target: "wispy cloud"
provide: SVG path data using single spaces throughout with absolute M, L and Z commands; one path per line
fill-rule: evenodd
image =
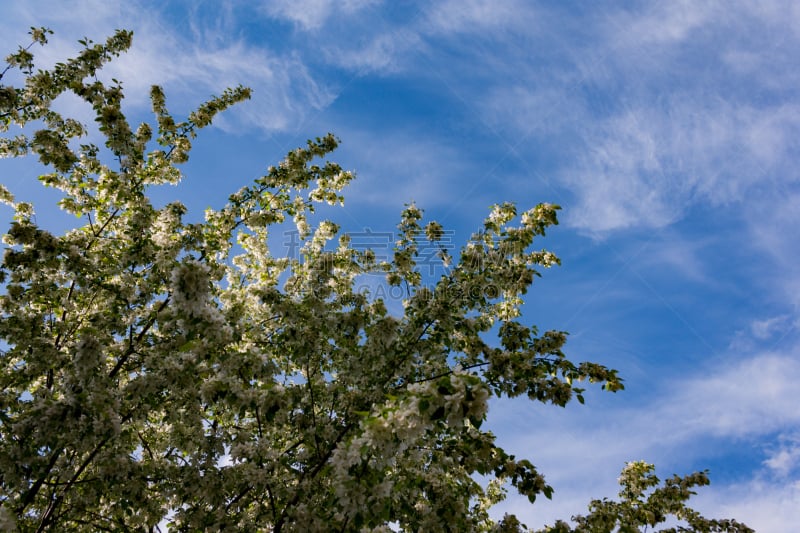
M 800 479 L 784 483 L 776 483 L 773 479 L 756 476 L 755 478 L 742 483 L 723 486 L 712 483 L 711 487 L 700 492 L 696 499 L 696 507 L 710 516 L 739 517 L 748 516 L 746 523 L 757 531 L 776 533 L 793 533 L 800 520 Z
M 800 345 L 779 353 L 762 353 L 730 363 L 706 364 L 698 375 L 662 384 L 641 406 L 610 409 L 607 401 L 595 409 L 589 401 L 586 407 L 554 412 L 554 408 L 515 409 L 512 405 L 504 405 L 503 414 L 517 429 L 513 439 L 504 441 L 521 454 L 532 458 L 556 489 L 555 502 L 539 502 L 531 508 L 515 497 L 501 507 L 499 512 L 515 509 L 532 526 L 574 514 L 592 498 L 615 495 L 614 478 L 626 460 L 644 459 L 666 468 L 675 463 L 703 463 L 724 452 L 731 441 L 741 446 L 758 446 L 763 454 L 763 468 L 737 476 L 764 496 L 769 493 L 776 497 L 776 501 L 797 500 L 800 478 L 797 467 L 800 456 L 794 432 L 800 424 L 800 412 L 796 409 L 795 384 L 800 378 Z M 712 471 L 713 497 L 698 500 L 711 513 L 748 518 L 757 530 L 770 530 L 762 513 L 746 513 L 722 502 L 739 501 L 744 492 L 735 485 L 719 487 Z M 783 508 L 780 523 L 786 524 L 788 509 Z M 661 472 L 662 477 L 673 472 Z
M 787 314 L 781 315 L 761 320 L 755 320 L 751 323 L 750 328 L 752 334 L 757 340 L 762 341 L 774 338 L 775 335 L 784 333 L 793 327 L 791 320 L 791 316 Z
M 799 470 L 800 470 L 800 435 L 790 435 L 783 438 L 775 449 L 770 451 L 769 456 L 763 463 L 779 478 L 785 478 Z M 800 472 L 797 472 L 799 478 Z
M 736 106 L 720 101 L 697 105 L 688 97 L 669 100 L 665 109 L 654 106 L 628 109 L 605 120 L 591 122 L 581 135 L 585 151 L 574 166 L 562 170 L 563 179 L 577 197 L 577 206 L 570 221 L 575 226 L 594 232 L 636 226 L 661 227 L 681 218 L 688 208 L 698 200 L 719 204 L 738 202 L 750 197 L 754 189 L 763 189 L 768 183 L 800 181 L 800 175 L 784 165 L 793 148 L 795 132 L 800 128 L 800 108 L 793 106 L 759 109 L 744 105 Z
M 366 7 L 380 3 L 381 0 L 268 0 L 263 7 L 264 11 L 272 17 L 288 20 L 296 24 L 304 30 L 316 30 L 325 24 L 330 17 L 337 15 L 351 16 Z
M 220 16 L 207 25 L 205 20 L 198 20 L 193 10 L 187 7 L 182 19 L 166 19 L 160 11 L 140 2 L 127 3 L 93 2 L 81 4 L 76 10 L 57 4 L 42 10 L 30 3 L 16 15 L 29 21 L 31 25 L 55 25 L 58 32 L 52 39 L 52 45 L 43 49 L 41 53 L 45 65 L 68 57 L 78 49 L 77 41 L 90 26 L 94 39 L 100 41 L 112 33 L 116 27 L 125 27 L 134 30 L 134 43 L 132 49 L 104 69 L 104 77 L 116 77 L 125 81 L 127 104 L 135 110 L 149 109 L 147 94 L 152 83 L 166 86 L 169 107 L 178 114 L 187 112 L 213 94 L 218 94 L 228 87 L 244 84 L 253 87 L 253 99 L 219 120 L 217 124 L 233 131 L 241 127 L 269 132 L 291 131 L 310 114 L 317 112 L 332 102 L 336 95 L 310 71 L 301 55 L 291 52 L 281 54 L 244 40 L 219 20 L 231 17 L 230 6 L 219 4 Z M 186 27 L 174 26 L 181 21 Z
M 382 132 L 378 136 L 353 128 L 343 132 L 344 143 L 341 156 L 348 158 L 350 146 L 357 150 L 357 157 L 360 163 L 357 172 L 357 178 L 348 191 L 348 205 L 361 206 L 385 206 L 393 213 L 398 213 L 404 204 L 413 201 L 423 208 L 441 212 L 457 198 L 453 193 L 459 186 L 459 177 L 470 170 L 470 162 L 460 156 L 457 146 L 439 139 L 426 136 L 424 131 L 412 129 L 398 129 Z M 463 200 L 460 209 L 488 208 L 490 201 L 482 195 L 474 195 Z
M 647 5 L 643 11 L 635 12 L 621 11 L 611 20 L 618 30 L 624 28 L 624 32 L 615 33 L 616 41 L 637 48 L 652 46 L 660 47 L 666 44 L 679 43 L 692 37 L 693 32 L 701 29 L 716 16 L 721 15 L 722 7 L 719 3 L 698 4 L 687 0 L 680 0 L 668 3 Z
M 418 51 L 426 47 L 418 33 L 410 29 L 401 27 L 384 33 L 378 33 L 367 38 L 356 46 L 346 46 L 339 43 L 330 45 L 324 49 L 323 53 L 329 63 L 360 75 L 365 75 L 371 73 L 378 73 L 383 75 L 397 72 L 403 69 L 405 62 L 400 60 L 409 50 Z
M 785 322 L 784 326 L 792 324 L 795 330 L 800 324 L 797 311 L 800 306 L 800 249 L 794 228 L 800 227 L 800 183 L 784 183 L 778 185 L 772 190 L 754 192 L 753 197 L 747 200 L 743 206 L 743 214 L 748 221 L 745 235 L 746 244 L 753 248 L 752 257 L 753 263 L 759 265 L 759 273 L 754 282 L 762 286 L 767 294 L 773 299 L 784 303 L 787 307 L 781 314 L 788 314 L 794 318 Z
M 797 149 L 800 107 L 785 83 L 796 85 L 797 60 L 789 52 L 800 42 L 789 21 L 781 21 L 778 9 L 770 10 L 746 3 L 704 4 L 681 2 L 583 15 L 585 24 L 577 30 L 577 38 L 567 43 L 545 32 L 531 36 L 533 60 L 526 63 L 516 58 L 510 44 L 520 39 L 510 37 L 503 64 L 495 73 L 499 82 L 478 94 L 486 121 L 505 132 L 507 138 L 522 137 L 528 150 L 548 151 L 557 168 L 558 181 L 576 197 L 567 221 L 574 227 L 601 234 L 629 227 L 664 227 L 682 218 L 689 208 L 701 202 L 716 205 L 751 200 L 754 192 L 783 183 L 797 183 L 800 177 L 791 162 Z M 542 50 L 559 59 L 550 63 L 538 52 Z
M 514 0 L 500 3 L 489 0 L 447 0 L 443 2 L 432 3 L 428 6 L 422 24 L 426 32 L 438 34 L 447 34 L 474 33 L 498 30 L 505 32 L 515 28 L 521 28 L 531 21 L 536 10 L 531 8 L 531 4 Z M 534 29 L 528 24 L 527 30 Z

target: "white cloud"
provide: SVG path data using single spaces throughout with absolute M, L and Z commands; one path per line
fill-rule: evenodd
M 380 2 L 379 0 L 271 0 L 264 5 L 265 10 L 270 16 L 286 19 L 298 25 L 305 30 L 315 30 L 324 25 L 331 16 L 338 13 L 346 15 L 351 15 L 360 10 Z
M 661 477 L 674 472 L 687 475 L 696 464 L 711 460 L 735 443 L 739 447 L 752 447 L 763 452 L 765 469 L 741 473 L 738 479 L 749 479 L 745 485 L 753 490 L 753 501 L 762 501 L 769 493 L 777 499 L 770 504 L 776 515 L 771 519 L 755 505 L 738 506 L 747 492 L 743 487 L 721 484 L 711 471 L 712 488 L 701 489 L 697 508 L 712 517 L 735 517 L 763 531 L 786 531 L 796 513 L 785 506 L 798 499 L 800 486 L 797 469 L 800 451 L 796 437 L 800 424 L 795 391 L 800 375 L 800 344 L 782 352 L 762 353 L 729 362 L 736 354 L 705 362 L 693 375 L 658 385 L 638 406 L 621 407 L 617 401 L 624 401 L 625 391 L 613 400 L 587 401 L 587 405 L 561 410 L 509 401 L 498 402 L 490 413 L 490 420 L 501 422 L 495 428 L 506 448 L 533 461 L 556 490 L 553 503 L 543 500 L 530 507 L 521 498 L 513 497 L 497 509 L 499 514 L 513 509 L 530 525 L 537 526 L 584 511 L 590 499 L 617 494 L 615 480 L 625 461 L 642 459 L 656 464 Z
M 703 490 L 693 499 L 697 502 L 694 507 L 708 516 L 731 517 L 738 519 L 757 531 L 775 533 L 794 533 L 800 520 L 800 479 L 782 483 L 777 483 L 770 479 L 755 478 L 742 483 L 728 486 L 721 486 L 714 484 L 712 476 L 712 487 Z
M 413 201 L 423 209 L 433 210 L 446 208 L 469 209 L 476 206 L 487 207 L 489 203 L 485 199 L 460 190 L 459 178 L 470 170 L 469 163 L 459 156 L 457 147 L 426 136 L 424 132 L 413 129 L 401 129 L 383 132 L 379 137 L 369 132 L 352 129 L 341 133 L 345 142 L 340 150 L 340 157 L 347 158 L 351 146 L 356 147 L 359 166 L 356 179 L 348 189 L 347 206 L 387 206 L 393 214 L 398 214 L 404 204 Z M 390 230 L 395 229 L 390 218 Z
M 671 196 L 684 192 L 675 188 L 680 185 L 671 181 L 659 153 L 658 141 L 645 118 L 634 112 L 629 112 L 622 116 L 616 117 L 598 130 L 595 142 L 586 142 L 588 150 L 575 170 L 566 172 L 564 178 L 578 197 L 578 202 L 566 218 L 573 225 L 591 231 L 603 231 L 643 224 L 654 226 L 666 225 L 677 218 L 676 203 Z
M 740 362 L 721 371 L 711 373 L 706 377 L 696 377 L 679 386 L 679 394 L 663 402 L 659 410 L 659 419 L 672 422 L 673 427 L 667 429 L 662 437 L 675 441 L 702 435 L 711 435 L 728 438 L 746 438 L 764 435 L 787 428 L 800 427 L 800 416 L 795 395 L 796 383 L 800 378 L 800 361 L 795 353 L 788 354 L 766 353 Z
M 797 310 L 800 306 L 800 250 L 795 233 L 792 229 L 800 226 L 800 195 L 795 188 L 785 183 L 770 194 L 763 194 L 761 199 L 756 194 L 754 199 L 746 204 L 748 225 L 747 242 L 754 247 L 753 258 L 754 264 L 762 265 L 757 281 L 778 299 L 793 308 L 794 328 L 800 327 L 800 321 L 797 317 Z
M 87 34 L 99 42 L 120 26 L 134 30 L 133 46 L 128 52 L 113 60 L 102 72 L 104 79 L 115 77 L 123 81 L 128 109 L 143 111 L 149 109 L 149 87 L 155 83 L 165 86 L 168 107 L 179 117 L 190 111 L 213 94 L 220 94 L 224 89 L 241 84 L 251 86 L 254 98 L 220 117 L 217 124 L 232 130 L 243 127 L 271 131 L 292 131 L 310 115 L 330 104 L 336 95 L 309 71 L 301 55 L 290 53 L 279 55 L 268 49 L 249 44 L 227 31 L 225 19 L 231 18 L 230 6 L 220 4 L 220 16 L 211 22 L 217 26 L 203 26 L 203 22 L 194 19 L 194 12 L 188 9 L 186 17 L 191 33 L 170 25 L 175 19 L 163 17 L 161 13 L 142 3 L 89 2 L 69 7 L 62 3 L 38 2 L 17 8 L 14 25 L 50 24 L 57 33 L 40 53 L 45 66 L 72 56 L 80 48 L 75 41 Z M 364 2 L 348 2 L 345 9 L 355 9 Z M 75 103 L 64 103 L 74 108 Z M 83 116 L 85 112 L 73 109 Z
M 666 228 L 658 238 L 654 238 L 648 245 L 646 250 L 633 265 L 641 265 L 647 273 L 656 270 L 667 272 L 669 276 L 674 278 L 676 274 L 691 282 L 701 284 L 707 288 L 719 287 L 720 280 L 710 273 L 707 263 L 709 254 L 706 248 L 714 244 L 714 239 L 706 238 L 689 238 Z
M 553 20 L 549 13 L 537 13 L 538 19 L 548 21 L 543 30 L 522 41 L 509 21 L 497 38 L 504 46 L 499 65 L 483 61 L 480 65 L 493 71 L 497 82 L 478 96 L 484 119 L 510 139 L 523 139 L 526 150 L 550 152 L 559 167 L 556 176 L 576 197 L 564 219 L 573 226 L 596 235 L 631 227 L 664 227 L 682 218 L 691 207 L 704 204 L 714 206 L 747 203 L 747 213 L 767 212 L 784 197 L 764 197 L 764 192 L 800 181 L 794 159 L 800 135 L 800 104 L 793 89 L 800 84 L 796 51 L 800 38 L 792 23 L 799 9 L 783 2 L 680 3 L 648 4 L 638 10 L 604 9 L 586 16 L 582 24 Z M 558 23 L 573 36 L 567 42 L 549 29 Z M 527 61 L 515 55 L 515 44 L 522 42 L 531 58 Z M 531 18 L 534 9 L 517 16 Z
M 176 113 L 186 113 L 213 94 L 220 94 L 224 89 L 242 84 L 251 87 L 253 91 L 252 100 L 238 106 L 218 119 L 217 124 L 233 130 L 243 127 L 271 131 L 279 130 L 291 131 L 311 114 L 328 105 L 335 97 L 334 93 L 316 79 L 308 69 L 300 56 L 293 54 L 278 55 L 268 49 L 223 37 L 190 40 L 172 32 L 164 33 L 158 25 L 142 24 L 141 29 L 135 34 L 133 50 L 110 65 L 109 74 L 131 82 L 125 83 L 132 93 L 142 95 L 137 104 L 150 107 L 146 96 L 151 85 L 156 83 L 165 86 L 168 107 Z
M 676 43 L 688 39 L 693 31 L 701 29 L 713 17 L 719 15 L 720 8 L 711 3 L 699 3 L 688 0 L 680 0 L 667 3 L 655 4 L 648 4 L 646 10 L 640 13 L 621 12 L 612 20 L 613 36 L 617 42 L 636 47 L 651 45 L 659 45 Z
M 0 24 L 3 29 L 4 40 L 8 38 L 23 38 L 30 26 L 55 25 L 67 31 L 77 31 L 76 40 L 85 36 L 96 37 L 86 32 L 98 32 L 102 35 L 114 30 L 113 21 L 120 21 L 124 16 L 135 15 L 136 10 L 129 10 L 131 5 L 118 2 L 109 2 L 101 0 L 87 0 L 77 3 L 70 3 L 41 1 L 15 2 L 3 6 L 4 16 Z
M 447 0 L 430 4 L 425 13 L 423 25 L 427 31 L 445 34 L 483 32 L 492 30 L 507 31 L 511 28 L 520 28 L 527 25 L 528 30 L 534 29 L 531 25 L 533 11 L 529 3 L 514 1 L 497 2 L 490 0 Z
M 690 95 L 670 100 L 665 109 L 646 107 L 630 108 L 605 120 L 589 121 L 582 134 L 585 151 L 577 160 L 574 166 L 563 169 L 563 180 L 577 197 L 577 205 L 567 219 L 572 225 L 591 232 L 599 232 L 635 226 L 662 227 L 681 218 L 688 208 L 700 199 L 715 204 L 727 204 L 753 198 L 752 193 L 776 182 L 790 183 L 800 181 L 800 174 L 787 165 L 795 143 L 794 138 L 800 126 L 800 106 L 784 106 L 759 109 L 744 105 L 735 106 L 718 100 L 710 106 L 693 104 Z
M 795 471 L 800 467 L 800 439 L 797 435 L 784 439 L 776 449 L 771 451 L 768 458 L 764 461 L 764 465 L 768 467 L 773 473 L 780 478 L 785 478 Z
M 766 340 L 777 334 L 783 333 L 792 327 L 791 317 L 785 314 L 761 320 L 755 320 L 751 323 L 750 328 L 753 336 L 759 340 Z
M 366 39 L 364 43 L 353 47 L 349 42 L 347 46 L 335 45 L 326 48 L 323 52 L 328 62 L 351 71 L 356 71 L 362 75 L 372 72 L 387 73 L 400 71 L 400 66 L 397 60 L 410 50 L 420 50 L 425 46 L 417 33 L 407 28 L 399 28 L 383 33 L 379 33 Z

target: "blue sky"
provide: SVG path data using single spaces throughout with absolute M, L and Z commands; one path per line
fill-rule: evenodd
M 227 114 L 197 142 L 182 186 L 158 192 L 166 199 L 179 198 L 197 212 L 222 200 L 308 138 L 334 131 L 343 142 L 334 159 L 357 174 L 343 209 L 326 212 L 348 231 L 392 232 L 403 204 L 412 200 L 453 232 L 453 243 L 463 243 L 495 203 L 511 200 L 524 210 L 544 200 L 562 205 L 562 222 L 543 243 L 564 261 L 535 283 L 525 306 L 525 320 L 572 333 L 566 352 L 575 360 L 594 360 L 617 368 L 626 379 L 627 391 L 614 395 L 590 393 L 586 405 L 561 409 L 514 401 L 497 401 L 489 416 L 500 442 L 537 464 L 557 490 L 553 499 L 533 506 L 513 495 L 498 511 L 513 510 L 533 527 L 583 511 L 590 498 L 616 495 L 616 478 L 626 459 L 655 462 L 662 477 L 710 467 L 712 484 L 698 495 L 696 506 L 708 515 L 733 516 L 762 531 L 793 531 L 800 522 L 800 408 L 796 396 L 800 374 L 800 231 L 800 3 L 777 0 L 606 2 L 317 0 L 127 2 L 34 0 L 3 5 L 0 45 L 7 53 L 25 40 L 28 26 L 49 25 L 56 33 L 40 55 L 44 65 L 70 56 L 84 35 L 100 41 L 117 27 L 134 30 L 134 50 L 109 66 L 108 74 L 124 81 L 129 115 L 146 118 L 150 84 L 163 84 L 171 111 L 182 113 L 229 85 L 252 86 L 255 97 Z M 22 199 L 46 199 L 34 178 L 39 170 L 28 161 L 2 161 L 0 180 Z M 66 97 L 58 103 L 91 123 L 90 113 Z M 55 225 L 62 220 L 39 209 L 39 219 Z

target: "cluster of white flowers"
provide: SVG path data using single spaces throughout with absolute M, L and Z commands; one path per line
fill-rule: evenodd
M 172 305 L 180 314 L 192 321 L 198 321 L 215 327 L 205 328 L 205 340 L 210 341 L 214 336 L 223 337 L 230 333 L 231 329 L 229 325 L 225 323 L 223 315 L 211 296 L 211 290 L 210 270 L 207 265 L 193 259 L 183 261 L 174 268 L 171 275 L 170 283 L 172 291 Z
M 558 264 L 559 261 L 557 256 L 553 252 L 545 251 L 542 255 L 541 262 L 540 262 L 543 266 L 548 267 Z
M 526 256 L 526 264 L 530 266 L 533 265 L 539 265 L 548 268 L 560 264 L 560 260 L 554 253 L 544 250 L 532 252 Z
M 335 175 L 331 183 L 331 187 L 336 190 L 340 190 L 346 186 L 354 177 L 353 173 L 349 171 L 341 171 Z
M 333 238 L 338 230 L 338 226 L 332 222 L 326 220 L 321 222 L 315 231 L 311 240 L 306 242 L 305 247 L 306 252 L 315 253 L 319 253 L 323 250 L 326 243 Z
M 554 211 L 559 208 L 549 203 L 542 203 L 523 213 L 521 218 L 522 224 L 526 227 L 530 227 L 539 224 L 551 222 L 554 220 Z
M 330 205 L 334 205 L 338 204 L 343 205 L 344 199 L 338 192 L 346 186 L 354 177 L 352 173 L 348 171 L 340 171 L 331 178 L 323 177 L 318 178 L 318 187 L 309 193 L 309 199 L 315 202 L 324 202 Z
M 534 224 L 536 219 L 534 213 L 534 208 L 524 212 L 521 216 L 521 221 L 524 227 L 529 227 Z
M 445 406 L 449 417 L 454 417 L 449 413 L 454 412 L 461 414 L 459 418 L 453 418 L 453 424 L 458 423 L 462 423 L 465 418 L 483 419 L 488 411 L 488 407 L 489 389 L 482 383 L 468 385 L 464 378 L 455 373 L 450 376 L 451 385 L 457 390 L 452 394 L 444 396 Z M 467 388 L 469 388 L 471 399 L 467 400 Z M 466 404 L 466 412 L 461 408 Z M 448 423 L 450 423 L 450 418 L 448 418 Z
M 152 226 L 151 233 L 153 242 L 158 246 L 164 248 L 168 247 L 175 237 L 176 233 L 175 228 L 179 225 L 180 219 L 177 210 L 167 208 L 160 211 Z
M 14 196 L 4 185 L 0 184 L 0 203 L 8 205 L 14 207 L 15 203 L 14 202 Z
M 305 216 L 295 216 L 294 220 L 296 227 L 301 237 L 306 237 L 310 232 L 310 227 Z
M 505 203 L 503 204 L 496 204 L 492 206 L 492 210 L 487 219 L 487 222 L 497 227 L 509 222 L 515 215 L 515 208 L 513 204 Z
M 361 422 L 361 433 L 346 444 L 338 447 L 333 453 L 331 461 L 338 479 L 345 480 L 349 477 L 347 470 L 365 460 L 369 460 L 371 466 L 380 468 L 389 465 L 417 439 L 423 434 L 427 427 L 420 412 L 419 399 L 415 394 L 404 400 Z M 341 504 L 347 507 L 364 503 L 359 501 L 353 501 L 353 498 L 364 498 L 347 490 L 344 482 L 337 486 L 336 492 Z
M 335 450 L 331 461 L 340 479 L 345 479 L 349 468 L 368 458 L 371 465 L 380 467 L 389 465 L 400 455 L 411 447 L 431 426 L 431 415 L 440 408 L 444 409 L 444 418 L 450 427 L 465 423 L 466 418 L 483 419 L 488 409 L 489 390 L 484 384 L 476 382 L 470 375 L 457 368 L 449 377 L 449 394 L 440 394 L 441 383 L 437 381 L 427 381 L 410 385 L 407 389 L 408 394 L 401 400 L 371 416 L 361 424 L 361 434 Z M 350 503 L 351 496 L 343 490 L 337 495 Z M 424 398 L 426 408 L 421 407 Z
M 521 314 L 519 309 L 523 302 L 521 298 L 517 296 L 513 296 L 509 294 L 505 294 L 503 299 L 495 304 L 495 310 L 498 317 L 503 320 L 511 320 L 517 317 Z

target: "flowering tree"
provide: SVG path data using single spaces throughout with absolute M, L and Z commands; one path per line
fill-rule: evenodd
M 0 185 L 0 199 L 14 209 L 0 272 L 0 340 L 0 526 L 5 530 L 154 530 L 167 519 L 176 530 L 308 531 L 357 530 L 467 531 L 521 528 L 512 516 L 495 525 L 487 510 L 503 498 L 507 484 L 531 499 L 553 492 L 530 462 L 506 453 L 482 427 L 490 396 L 521 396 L 562 406 L 574 397 L 582 402 L 580 381 L 596 382 L 612 392 L 623 388 L 616 372 L 596 363 L 572 364 L 562 353 L 566 333 L 536 330 L 517 321 L 521 299 L 540 270 L 559 262 L 551 252 L 532 250 L 532 243 L 556 222 L 557 205 L 541 204 L 519 215 L 513 204 L 497 205 L 445 275 L 428 286 L 415 266 L 421 236 L 439 243 L 445 230 L 435 222 L 423 223 L 421 210 L 410 204 L 402 213 L 391 260 L 378 260 L 372 251 L 356 250 L 332 222 L 308 223 L 316 203 L 342 203 L 341 191 L 354 176 L 324 158 L 337 146 L 331 134 L 290 152 L 284 160 L 197 223 L 185 222 L 186 208 L 178 201 L 157 209 L 147 196 L 153 186 L 178 183 L 194 137 L 222 110 L 250 96 L 242 86 L 209 100 L 180 123 L 168 112 L 161 88 L 150 90 L 156 129 L 144 122 L 134 129 L 122 112 L 122 85 L 97 78 L 101 66 L 130 47 L 132 34 L 121 30 L 101 45 L 85 40 L 78 56 L 47 70 L 34 70 L 33 45 L 46 43 L 48 30 L 32 29 L 32 44 L 10 55 L 0 77 L 19 71 L 20 86 L 0 85 L 0 157 L 35 155 L 48 170 L 39 181 L 61 192 L 60 208 L 76 216 L 79 225 L 58 235 L 36 224 L 33 208 Z M 91 105 L 106 146 L 80 143 L 88 127 L 53 110 L 52 101 L 69 91 Z M 360 275 L 379 273 L 405 294 L 403 316 L 391 314 L 382 300 L 353 288 Z M 269 232 L 292 220 L 303 244 L 299 257 L 278 257 L 268 250 Z M 442 245 L 441 259 L 452 260 Z

